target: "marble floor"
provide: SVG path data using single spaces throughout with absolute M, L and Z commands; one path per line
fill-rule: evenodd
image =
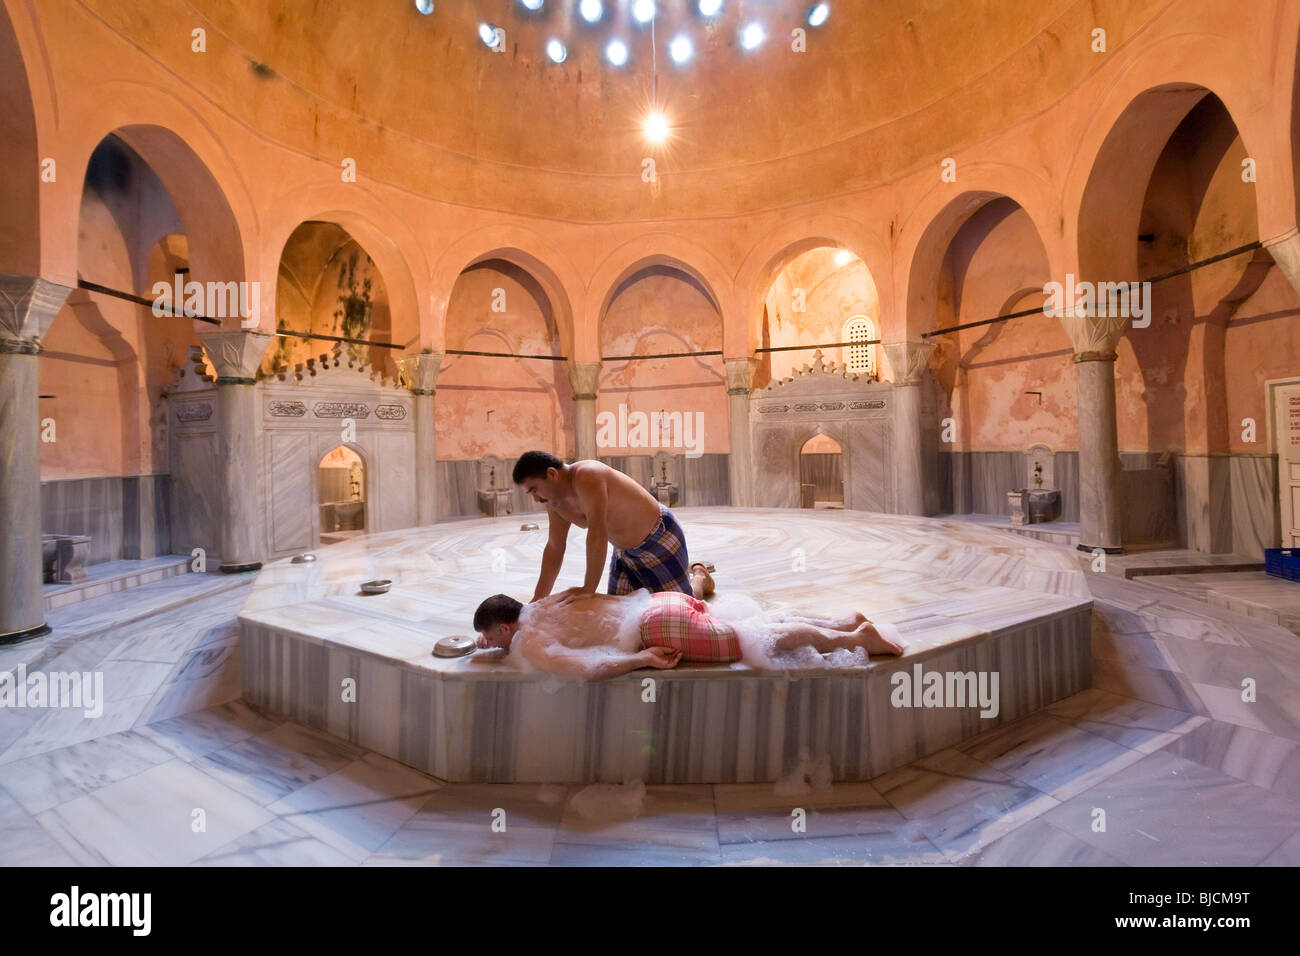
M 449 785 L 352 744 L 240 702 L 237 613 L 249 595 L 248 578 L 230 579 L 226 589 L 142 616 L 130 625 L 97 627 L 52 651 L 38 642 L 6 650 L 0 671 L 23 661 L 48 669 L 101 669 L 114 677 L 102 717 L 88 720 L 78 711 L 0 709 L 0 863 L 8 865 L 855 865 L 1300 865 L 1300 639 L 1279 627 L 1137 581 L 1091 574 L 1094 688 L 868 781 L 824 786 L 814 766 L 804 779 L 772 784 L 663 786 Z M 77 605 L 92 622 L 131 615 L 132 591 Z M 1254 681 L 1255 698 L 1243 701 L 1244 679 Z
M 1160 575 L 1146 579 L 1149 583 L 1243 615 L 1280 625 L 1300 637 L 1300 582 L 1294 582 L 1261 572 L 1246 571 L 1226 573 L 1203 573 L 1183 575 Z

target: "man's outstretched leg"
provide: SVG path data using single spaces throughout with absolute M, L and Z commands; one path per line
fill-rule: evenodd
M 782 611 L 772 613 L 770 620 L 778 622 L 803 623 L 838 631 L 854 631 L 863 624 L 868 622 L 868 618 L 859 611 L 842 617 L 830 618 L 789 611 Z
M 903 645 L 883 637 L 870 622 L 865 621 L 852 630 L 842 630 L 799 621 L 778 621 L 771 624 L 771 630 L 777 638 L 775 648 L 779 651 L 789 651 L 808 645 L 823 654 L 839 649 L 852 651 L 862 647 L 868 654 L 901 654 L 905 649 Z

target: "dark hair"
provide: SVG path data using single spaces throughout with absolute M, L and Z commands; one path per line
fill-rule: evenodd
M 476 632 L 485 632 L 503 623 L 513 624 L 517 622 L 523 606 L 521 602 L 505 594 L 496 594 L 482 601 L 474 614 L 473 627 Z
M 547 452 L 538 450 L 531 450 L 521 455 L 514 467 L 512 476 L 514 484 L 521 485 L 527 478 L 544 478 L 548 469 L 562 470 L 564 466 L 562 460 Z

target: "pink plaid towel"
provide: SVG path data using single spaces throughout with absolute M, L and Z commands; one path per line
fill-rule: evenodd
M 730 626 L 711 618 L 707 604 L 687 594 L 675 591 L 653 592 L 640 620 L 640 633 L 644 646 L 658 645 L 680 650 L 684 662 L 733 662 L 741 659 L 741 649 L 735 630 Z

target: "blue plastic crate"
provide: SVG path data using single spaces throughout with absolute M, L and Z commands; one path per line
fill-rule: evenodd
M 1266 572 L 1271 575 L 1278 576 L 1288 580 L 1300 582 L 1300 549 L 1265 549 L 1265 556 Z

